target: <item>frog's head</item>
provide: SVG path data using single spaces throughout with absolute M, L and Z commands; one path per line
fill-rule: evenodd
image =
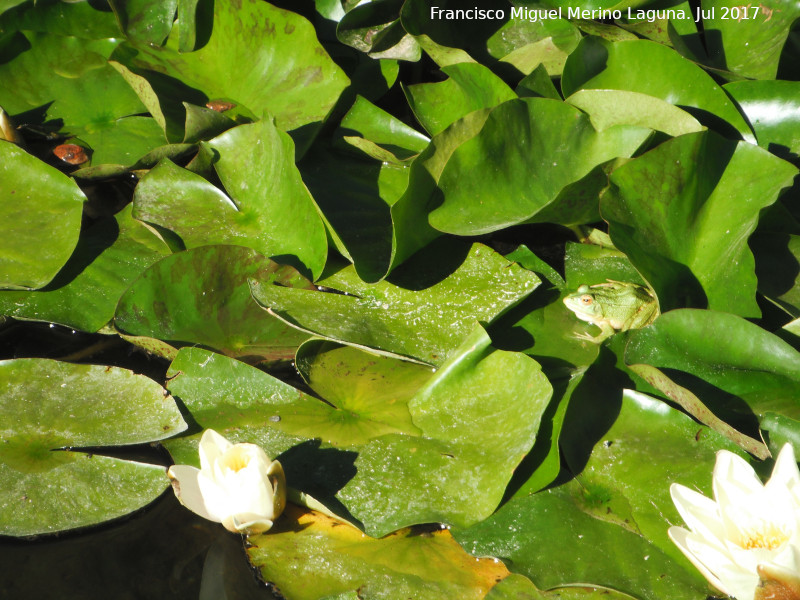
M 563 300 L 564 304 L 579 318 L 586 321 L 593 321 L 603 316 L 602 308 L 595 298 L 595 295 L 588 285 L 581 285 L 576 292 L 568 295 Z

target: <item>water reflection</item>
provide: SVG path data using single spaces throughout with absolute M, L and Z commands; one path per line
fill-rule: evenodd
M 42 537 L 28 542 L 0 536 L 0 599 L 17 600 L 261 600 L 276 600 L 275 596 L 259 581 L 247 561 L 241 537 L 228 532 L 220 525 L 203 520 L 180 505 L 169 490 L 154 503 L 142 511 L 116 522 L 74 533 Z

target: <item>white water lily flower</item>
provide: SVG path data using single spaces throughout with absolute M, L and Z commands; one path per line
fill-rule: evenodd
M 279 461 L 271 461 L 263 449 L 256 445 L 247 443 L 233 444 L 215 431 L 208 429 L 202 435 L 199 446 L 201 469 L 185 465 L 174 465 L 167 470 L 177 498 L 186 507 L 200 516 L 223 525 L 229 531 L 247 534 L 261 533 L 271 528 L 274 520 L 281 514 L 285 505 L 286 489 L 284 473 Z
M 775 598 L 800 600 L 800 596 L 793 592 L 800 581 L 800 475 L 792 447 L 786 443 L 779 454 L 769 481 L 763 485 L 750 465 L 736 454 L 723 450 L 718 452 L 713 475 L 714 501 L 679 484 L 672 484 L 670 492 L 678 511 L 691 531 L 678 527 L 669 528 L 669 537 L 715 588 L 739 600 Z M 766 592 L 766 585 L 779 588 L 782 595 L 771 595 Z

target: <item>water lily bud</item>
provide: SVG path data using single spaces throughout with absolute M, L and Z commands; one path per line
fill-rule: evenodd
M 5 140 L 17 144 L 21 144 L 21 138 L 16 129 L 8 114 L 0 107 L 0 140 Z
M 800 475 L 792 447 L 786 443 L 777 458 L 771 478 L 764 486 L 750 465 L 740 457 L 725 450 L 718 452 L 712 479 L 714 501 L 677 483 L 669 488 L 676 507 L 689 528 L 670 527 L 669 537 L 715 588 L 738 600 L 800 600 Z
M 201 469 L 185 465 L 174 465 L 167 470 L 177 498 L 186 507 L 200 516 L 223 525 L 229 531 L 250 535 L 265 532 L 271 528 L 275 519 L 281 514 L 285 506 L 286 496 L 285 476 L 279 461 L 271 461 L 264 451 L 257 445 L 245 443 L 234 444 L 213 430 L 208 429 L 202 435 L 199 447 Z

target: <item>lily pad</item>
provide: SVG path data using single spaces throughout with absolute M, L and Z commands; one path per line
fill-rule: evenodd
M 706 42 L 711 65 L 731 72 L 743 77 L 755 79 L 774 79 L 778 74 L 782 52 L 795 22 L 800 15 L 800 8 L 793 3 L 784 1 L 765 4 L 760 3 L 745 5 L 732 0 L 703 0 L 701 4 L 703 12 L 702 28 L 706 31 L 714 31 L 714 36 L 707 36 Z
M 763 81 L 743 81 L 726 84 L 724 88 L 734 99 L 748 120 L 756 135 L 759 145 L 780 157 L 794 162 L 800 158 L 800 103 L 797 98 L 800 91 L 800 82 L 780 81 Z
M 118 37 L 122 33 L 112 12 L 98 9 L 94 4 L 87 1 L 34 3 L 29 0 L 3 0 L 0 4 L 0 32 L 17 31 L 28 31 L 73 36 L 85 39 L 100 39 Z M 18 4 L 13 9 L 3 12 L 3 7 L 9 4 Z
M 499 72 L 507 73 L 510 78 L 517 73 L 527 76 L 540 64 L 550 76 L 560 76 L 567 57 L 576 47 L 581 38 L 580 30 L 567 19 L 557 18 L 540 18 L 535 21 L 525 17 L 524 7 L 512 7 L 509 12 L 509 20 L 487 40 L 487 49 L 490 55 L 500 61 L 493 67 Z M 537 8 L 530 8 L 526 15 L 536 12 Z
M 611 42 L 601 38 L 585 37 L 567 60 L 561 83 L 564 95 L 569 96 L 581 89 L 612 89 L 636 92 L 659 98 L 677 106 L 695 117 L 700 123 L 721 133 L 742 138 L 751 142 L 755 141 L 752 131 L 722 88 L 701 68 L 669 47 L 647 40 Z M 659 77 L 652 77 L 655 72 L 660 73 Z
M 101 219 L 85 231 L 70 259 L 53 280 L 40 291 L 0 291 L 0 313 L 20 319 L 47 321 L 90 332 L 97 332 L 113 318 L 117 302 L 132 281 L 142 272 L 158 260 L 170 254 L 168 246 L 146 226 L 131 218 L 131 207 L 128 206 L 115 216 Z
M 488 321 L 529 294 L 540 282 L 535 275 L 507 261 L 486 247 L 476 244 L 470 248 L 459 242 L 433 248 L 405 264 L 402 273 L 394 272 L 392 281 L 367 284 L 360 280 L 351 266 L 320 281 L 321 285 L 344 293 L 298 290 L 252 283 L 252 292 L 257 302 L 291 325 L 324 338 L 393 355 L 408 357 L 431 364 L 442 364 L 472 330 L 476 321 Z M 441 257 L 446 250 L 451 258 L 447 267 L 430 260 L 431 256 Z
M 0 288 L 13 289 L 40 288 L 49 283 L 67 261 L 78 243 L 83 205 L 87 199 L 74 181 L 26 152 L 11 142 L 0 141 L 0 175 L 4 183 L 0 191 L 0 223 Z
M 178 104 L 183 101 L 196 103 L 194 95 L 199 91 L 208 100 L 223 98 L 247 108 L 258 118 L 267 119 L 274 115 L 278 129 L 294 132 L 301 150 L 305 148 L 349 81 L 318 43 L 314 29 L 307 20 L 296 14 L 257 0 L 218 0 L 214 2 L 213 28 L 206 44 L 192 52 L 179 52 L 179 28 L 173 28 L 165 46 L 127 46 L 112 57 L 150 82 L 165 83 L 164 76 L 172 87 L 173 95 L 159 95 L 160 104 Z M 182 86 L 173 86 L 176 79 Z
M 625 350 L 625 363 L 630 364 L 646 364 L 668 370 L 672 378 L 682 385 L 697 392 L 709 408 L 722 417 L 733 418 L 754 415 L 759 416 L 771 411 L 795 419 L 800 418 L 800 353 L 778 337 L 735 315 L 705 310 L 674 310 L 661 315 L 651 326 L 631 332 L 630 339 Z
M 344 136 L 345 141 L 375 158 L 400 164 L 418 154 L 428 145 L 429 139 L 425 136 L 360 96 L 341 121 L 339 132 Z M 371 143 L 372 149 L 363 146 L 367 142 Z
M 755 296 L 757 285 L 753 255 L 747 245 L 747 238 L 755 229 L 761 209 L 772 204 L 783 189 L 790 186 L 798 169 L 754 145 L 728 141 L 711 132 L 702 132 L 674 138 L 615 170 L 611 177 L 612 186 L 601 202 L 601 214 L 609 223 L 609 233 L 615 245 L 628 255 L 632 263 L 656 291 L 662 311 L 689 306 L 730 312 L 748 317 L 761 315 Z
M 298 349 L 296 360 L 297 369 L 315 393 L 339 410 L 342 429 L 346 428 L 350 420 L 360 423 L 366 432 L 360 435 L 356 429 L 345 435 L 338 435 L 338 439 L 347 439 L 349 445 L 358 445 L 385 433 L 404 433 L 417 435 L 421 432 L 413 423 L 407 407 L 408 401 L 431 376 L 431 370 L 421 365 L 368 354 L 354 348 L 320 340 L 310 340 Z
M 87 40 L 74 37 L 28 32 L 24 35 L 16 34 L 26 51 L 5 58 L 0 65 L 0 78 L 4 83 L 0 93 L 0 105 L 21 124 L 42 125 L 66 135 L 81 137 L 101 151 L 105 132 L 121 127 L 131 139 L 144 135 L 143 145 L 160 143 L 152 137 L 153 130 L 137 131 L 125 120 L 118 122 L 121 118 L 145 112 L 145 108 L 125 81 L 107 62 L 107 58 L 119 43 L 116 39 Z
M 173 345 L 200 344 L 249 361 L 290 359 L 307 336 L 264 312 L 251 298 L 247 279 L 256 279 L 266 286 L 287 286 L 309 289 L 314 287 L 292 267 L 279 265 L 248 248 L 237 246 L 204 246 L 166 257 L 139 276 L 120 299 L 114 319 L 116 326 L 127 334 L 164 340 Z
M 124 369 L 94 365 L 76 365 L 41 359 L 19 359 L 0 362 L 0 411 L 2 415 L 4 444 L 0 445 L 0 531 L 5 535 L 22 536 L 61 531 L 103 522 L 137 510 L 156 498 L 168 485 L 162 467 L 67 450 L 73 447 L 115 446 L 156 441 L 184 430 L 186 426 L 173 400 L 153 381 Z
M 512 571 L 528 576 L 539 589 L 558 589 L 564 587 L 593 587 L 612 590 L 631 598 L 646 600 L 660 600 L 664 598 L 705 598 L 707 590 L 705 582 L 695 570 L 688 570 L 665 554 L 656 546 L 624 526 L 598 518 L 593 509 L 598 499 L 587 494 L 573 482 L 535 494 L 511 500 L 490 518 L 467 529 L 454 531 L 454 537 L 467 551 L 476 556 L 495 556 L 506 562 Z
M 747 456 L 721 435 L 701 425 L 685 414 L 648 395 L 628 390 L 615 398 L 613 394 L 605 394 L 598 398 L 588 385 L 572 397 L 562 437 L 562 446 L 566 463 L 570 471 L 575 473 L 588 505 L 583 509 L 599 519 L 617 524 L 643 536 L 685 569 L 687 581 L 698 582 L 703 580 L 667 536 L 668 526 L 682 522 L 670 496 L 669 487 L 672 482 L 680 483 L 710 496 L 711 476 L 717 451 L 723 449 Z M 653 460 L 654 452 L 660 457 L 658 461 Z
M 364 523 L 367 534 L 380 536 L 407 525 L 428 522 L 440 522 L 461 526 L 473 524 L 489 516 L 497 506 L 514 469 L 533 445 L 542 415 L 551 397 L 552 388 L 536 362 L 523 354 L 494 350 L 484 329 L 478 327 L 407 405 L 414 425 L 421 429 L 423 437 L 390 434 L 371 441 L 361 448 L 355 463 L 357 473 L 337 495 L 353 515 Z
M 411 35 L 407 34 L 400 22 L 399 13 L 403 0 L 374 0 L 370 2 L 358 4 L 348 11 L 340 20 L 336 32 L 338 40 L 375 58 L 389 58 L 413 61 L 419 60 L 421 55 L 420 47 Z
M 576 92 L 564 100 L 589 114 L 593 125 L 599 132 L 618 124 L 636 125 L 667 133 L 668 135 L 675 136 L 701 131 L 703 128 L 697 120 L 685 111 L 661 99 L 636 92 L 617 90 L 602 90 L 584 89 Z
M 212 428 L 233 440 L 258 443 L 272 456 L 276 456 L 303 442 L 316 439 L 322 442 L 331 456 L 337 455 L 336 447 L 353 448 L 388 432 L 418 433 L 411 421 L 406 405 L 411 396 L 431 375 L 430 369 L 416 364 L 372 355 L 350 348 L 341 348 L 334 344 L 312 340 L 299 352 L 302 368 L 318 393 L 324 393 L 325 402 L 306 394 L 269 375 L 238 361 L 197 348 L 183 348 L 170 367 L 168 388 L 183 401 L 195 421 L 204 428 Z M 313 494 L 313 490 L 330 486 L 330 475 L 322 475 L 317 464 L 311 471 L 319 476 L 318 481 L 298 467 L 303 448 L 294 449 L 294 458 L 281 459 L 292 486 Z M 197 435 L 170 440 L 164 443 L 178 463 L 193 464 L 197 462 Z M 343 382 L 336 377 L 344 375 Z
M 618 157 L 632 155 L 651 133 L 649 129 L 633 126 L 621 125 L 599 132 L 593 128 L 587 116 L 568 104 L 545 98 L 525 98 L 506 102 L 492 110 L 479 134 L 459 146 L 450 157 L 437 183 L 444 197 L 443 203 L 430 214 L 430 224 L 441 231 L 462 235 L 478 235 L 521 223 L 536 221 L 539 212 L 550 207 L 564 188 L 580 180 L 600 164 Z M 515 131 L 514 144 L 509 144 L 508 131 Z
M 234 244 L 250 247 L 264 255 L 306 270 L 315 278 L 321 273 L 327 254 L 327 243 L 324 225 L 294 163 L 294 149 L 290 138 L 266 120 L 237 127 L 202 145 L 217 158 L 213 165 L 228 195 L 201 177 L 166 160 L 150 171 L 136 188 L 134 198 L 134 217 L 172 230 L 178 234 L 189 248 L 212 244 Z M 253 172 L 261 175 L 255 180 L 251 178 Z
M 392 252 L 392 225 L 390 207 L 403 194 L 408 184 L 409 168 L 373 159 L 369 156 L 358 156 L 337 148 L 315 144 L 298 165 L 304 181 L 325 218 L 335 247 L 345 257 L 352 262 L 360 278 L 369 282 L 378 281 L 386 275 Z
M 403 89 L 417 119 L 431 135 L 439 134 L 456 121 L 469 113 L 482 108 L 491 108 L 518 96 L 496 75 L 488 68 L 477 63 L 460 63 L 446 66 L 441 69 L 448 77 L 446 81 L 439 83 L 427 83 L 412 85 Z
M 462 600 L 481 600 L 494 584 L 509 575 L 504 565 L 490 558 L 475 559 L 464 552 L 447 531 L 425 532 L 405 529 L 380 539 L 368 537 L 355 528 L 315 512 L 302 511 L 290 505 L 284 515 L 267 534 L 248 537 L 248 555 L 264 579 L 272 584 L 286 597 L 295 600 L 358 598 L 365 600 L 405 597 L 427 600 L 454 598 Z M 347 595 L 346 591 L 358 589 L 357 596 Z M 298 555 L 305 558 L 299 562 L 295 562 Z
M 120 27 L 130 41 L 138 43 L 160 46 L 171 31 L 179 0 L 108 0 L 116 16 Z

